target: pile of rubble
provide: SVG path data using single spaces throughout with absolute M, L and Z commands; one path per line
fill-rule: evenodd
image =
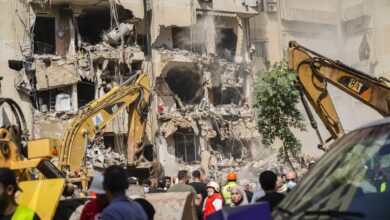
M 207 108 L 200 110 L 199 106 L 189 105 L 185 106 L 185 109 L 181 111 L 176 111 L 160 112 L 159 117 L 158 115 L 159 120 L 163 121 L 161 128 L 162 133 L 166 139 L 167 138 L 178 130 L 178 128 L 191 128 L 196 135 L 200 135 L 205 137 L 208 139 L 215 138 L 218 134 L 222 140 L 233 138 L 249 140 L 259 136 L 255 128 L 255 122 L 251 116 L 249 110 L 244 107 L 239 107 L 233 104 L 221 106 L 215 107 L 211 105 Z
M 121 165 L 123 166 L 127 164 L 127 161 L 124 154 L 122 154 L 115 152 L 111 147 L 107 148 L 103 145 L 93 145 L 87 148 L 87 166 L 90 168 L 101 168 L 101 169 L 109 167 L 111 165 Z

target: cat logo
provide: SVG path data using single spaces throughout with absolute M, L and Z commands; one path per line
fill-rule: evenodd
M 116 103 L 112 105 L 105 107 L 104 109 L 107 113 L 111 115 L 120 109 L 125 103 L 126 102 L 120 102 Z
M 116 103 L 115 105 L 111 107 L 111 112 L 113 113 L 117 111 L 119 107 L 118 106 Z
M 353 78 L 351 78 L 349 83 L 348 86 L 350 89 L 359 94 L 360 94 L 361 91 L 364 85 L 364 84 L 357 80 Z
M 337 81 L 344 86 L 349 89 L 353 92 L 357 94 L 362 98 L 366 100 L 370 100 L 371 98 L 372 89 L 368 83 L 365 83 L 353 77 L 349 76 L 342 76 Z

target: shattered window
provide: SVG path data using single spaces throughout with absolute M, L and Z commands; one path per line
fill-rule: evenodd
M 34 53 L 39 54 L 54 54 L 55 52 L 55 19 L 52 17 L 37 17 L 34 26 Z
M 103 32 L 110 29 L 110 13 L 109 8 L 103 7 L 91 7 L 89 8 L 84 8 L 81 14 L 77 19 L 77 23 L 81 39 L 80 40 L 88 43 L 93 45 L 98 43 L 101 41 L 101 37 Z
M 195 135 L 195 134 L 187 132 L 176 132 L 174 136 L 175 146 L 175 154 L 177 159 L 182 161 L 183 162 L 192 162 L 197 161 L 199 160 L 197 139 Z
M 233 60 L 235 55 L 237 43 L 237 36 L 232 28 L 218 28 L 217 31 L 217 37 L 218 35 L 217 44 L 217 52 L 219 56 L 225 59 L 230 61 Z

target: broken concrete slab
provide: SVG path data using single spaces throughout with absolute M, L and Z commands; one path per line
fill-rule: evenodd
M 75 84 L 80 81 L 80 76 L 76 70 L 76 66 L 73 62 L 61 59 L 59 60 L 47 59 L 44 60 L 39 58 L 36 62 L 36 76 L 37 82 L 36 87 L 38 91 L 51 89 L 53 88 L 62 87 L 62 86 Z

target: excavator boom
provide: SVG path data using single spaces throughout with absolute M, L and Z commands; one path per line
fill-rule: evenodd
M 61 170 L 69 169 L 72 171 L 79 169 L 85 156 L 87 146 L 98 132 L 101 129 L 119 113 L 127 107 L 129 107 L 129 139 L 131 139 L 131 146 L 128 146 L 128 157 L 129 163 L 133 163 L 135 159 L 134 153 L 141 146 L 136 146 L 142 143 L 145 127 L 145 122 L 147 110 L 149 106 L 150 90 L 150 82 L 147 76 L 143 72 L 133 76 L 121 85 L 114 88 L 102 97 L 87 104 L 84 108 L 80 110 L 78 114 L 67 128 L 63 137 L 59 157 Z
M 335 86 L 341 90 L 369 106 L 384 116 L 390 116 L 390 87 L 386 84 L 390 81 L 384 78 L 377 78 L 350 67 L 338 61 L 333 60 L 326 57 L 300 45 L 293 41 L 289 43 L 288 56 L 288 63 L 289 69 L 294 70 L 297 74 L 297 84 L 302 93 L 308 100 L 331 135 L 331 139 L 336 139 L 344 135 L 344 130 L 327 89 L 328 82 Z M 302 96 L 306 111 L 310 111 L 307 106 Z M 313 126 L 319 134 L 315 124 L 312 120 Z M 320 136 L 321 144 L 324 144 Z

